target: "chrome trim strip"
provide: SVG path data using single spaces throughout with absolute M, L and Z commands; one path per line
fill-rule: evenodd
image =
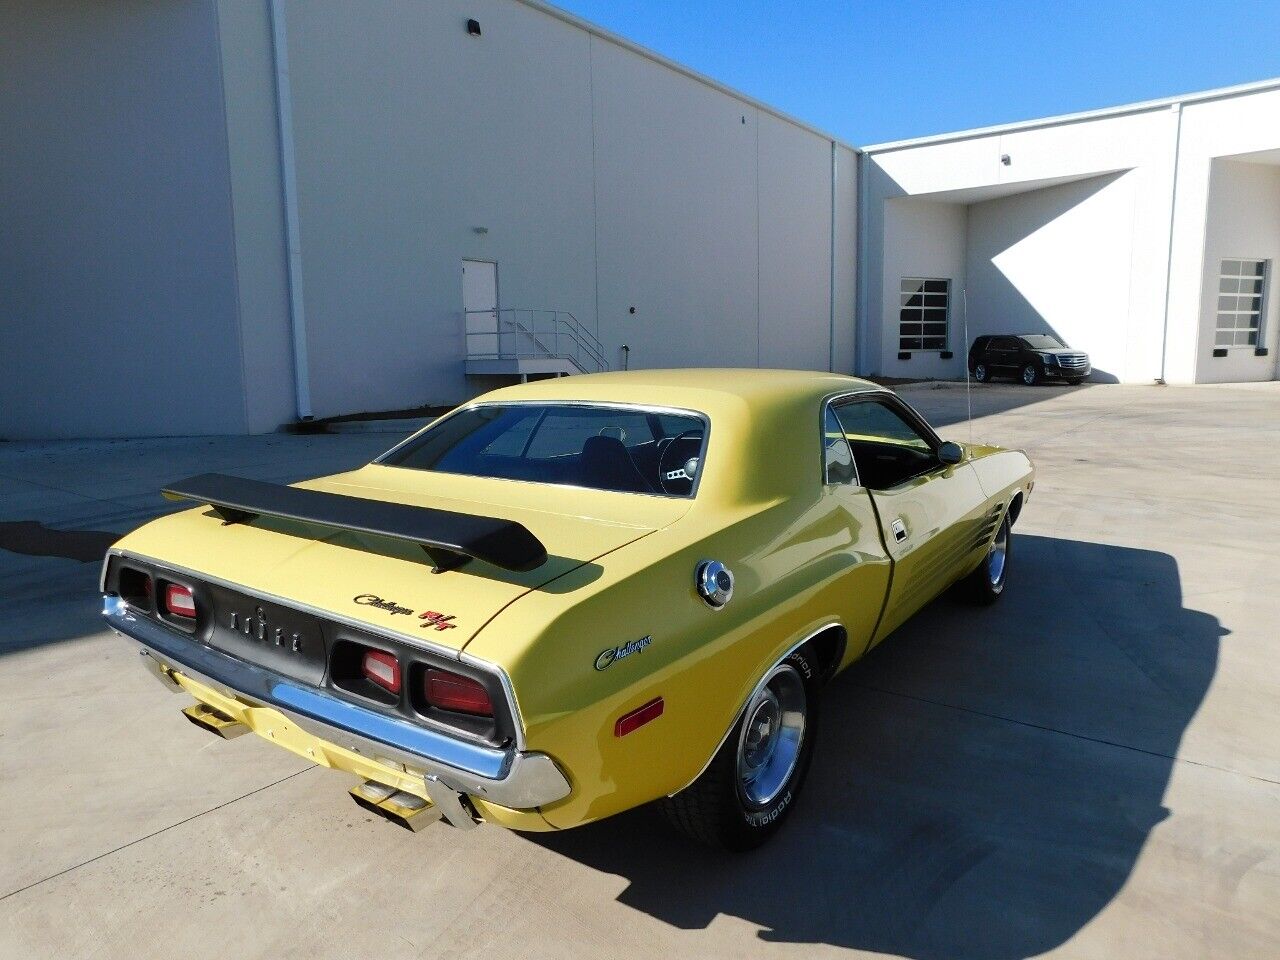
M 324 691 L 299 685 L 272 672 L 196 642 L 192 638 L 134 613 L 120 597 L 104 597 L 103 616 L 112 628 L 140 643 L 147 653 L 178 671 L 245 702 L 276 708 L 310 733 L 373 758 L 387 758 L 418 769 L 453 788 L 514 809 L 530 809 L 562 798 L 570 792 L 569 783 L 552 759 L 544 754 L 508 750 L 471 743 L 402 719 L 389 717 L 339 699 Z
M 674 796 L 690 786 L 699 779 L 714 760 L 737 725 L 747 707 L 764 686 L 772 670 L 790 655 L 820 634 L 832 628 L 844 629 L 843 623 L 838 619 L 833 619 L 815 630 L 791 646 L 762 672 L 759 679 L 734 715 L 733 720 L 709 757 L 695 776 L 682 787 L 667 796 Z

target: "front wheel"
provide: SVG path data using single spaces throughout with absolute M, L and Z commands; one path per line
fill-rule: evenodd
M 812 755 L 816 718 L 817 667 L 804 651 L 796 651 L 772 668 L 750 699 L 739 720 L 703 774 L 686 789 L 662 801 L 662 809 L 670 822 L 689 837 L 712 847 L 735 851 L 754 849 L 772 836 L 790 813 L 806 775 Z
M 980 383 L 985 383 L 989 381 L 990 374 L 986 364 L 980 363 L 975 366 L 973 373 L 974 379 Z
M 1028 364 L 1022 368 L 1021 374 L 1021 378 L 1024 384 L 1030 386 L 1036 385 L 1040 379 L 1040 374 L 1038 368 L 1033 364 Z
M 1008 576 L 1011 551 L 1011 520 L 1007 511 L 984 559 L 960 584 L 962 593 L 971 602 L 984 605 L 992 604 L 1002 596 Z

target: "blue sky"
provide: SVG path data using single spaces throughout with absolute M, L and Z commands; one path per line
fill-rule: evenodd
M 972 2 L 968 0 L 868 0 L 802 4 L 750 0 L 557 0 L 559 6 L 858 145 L 1103 107 L 1280 76 L 1280 0 L 1138 2 L 1134 0 L 1034 2 Z

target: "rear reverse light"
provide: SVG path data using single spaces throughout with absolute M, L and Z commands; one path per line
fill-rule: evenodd
M 624 736 L 662 715 L 664 711 L 664 698 L 658 697 L 631 712 L 624 715 L 615 722 L 615 736 L 620 737 Z
M 196 617 L 196 606 L 192 592 L 189 587 L 176 584 L 167 584 L 165 592 L 165 610 L 172 615 L 189 619 Z
M 425 673 L 423 692 L 426 701 L 434 708 L 484 716 L 493 716 L 493 707 L 488 692 L 482 684 L 471 678 L 435 668 L 428 668 Z
M 394 694 L 399 694 L 401 687 L 401 675 L 398 660 L 392 654 L 377 650 L 369 649 L 364 652 L 362 663 L 362 670 L 364 677 L 386 690 Z

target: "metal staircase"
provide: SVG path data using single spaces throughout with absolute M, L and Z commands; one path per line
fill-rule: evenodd
M 530 375 L 565 375 L 600 372 L 609 369 L 601 342 L 571 314 L 563 311 L 503 308 L 498 310 L 466 311 L 464 315 L 466 348 L 465 367 L 467 375 L 489 375 L 526 377 Z

